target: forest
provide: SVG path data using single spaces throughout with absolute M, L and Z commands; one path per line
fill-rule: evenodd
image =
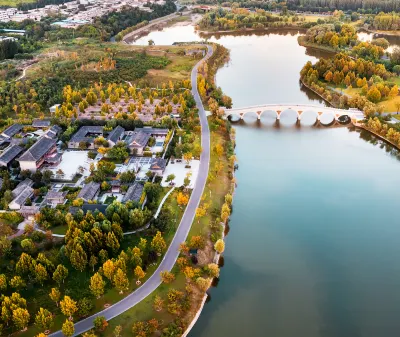
M 390 13 L 380 13 L 374 17 L 373 24 L 373 28 L 377 30 L 400 30 L 400 15 L 394 12 Z

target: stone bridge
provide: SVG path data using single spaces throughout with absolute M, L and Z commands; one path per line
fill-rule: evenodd
M 316 119 L 316 123 L 318 123 L 323 115 L 330 115 L 332 118 L 332 122 L 338 121 L 341 116 L 348 116 L 353 123 L 364 118 L 364 115 L 362 111 L 355 109 L 351 109 L 347 110 L 313 105 L 280 104 L 279 104 L 267 104 L 263 105 L 253 106 L 241 108 L 224 109 L 225 117 L 231 117 L 235 116 L 244 119 L 245 114 L 256 114 L 259 121 L 264 112 L 274 112 L 276 115 L 276 119 L 279 120 L 282 115 L 289 111 L 294 111 L 297 115 L 297 120 L 301 121 L 302 116 L 305 112 L 309 113 L 310 112 L 315 114 Z

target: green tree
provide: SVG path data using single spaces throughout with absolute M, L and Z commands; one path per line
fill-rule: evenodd
M 93 321 L 94 328 L 98 331 L 104 331 L 107 326 L 108 326 L 108 322 L 106 320 L 104 316 L 97 316 Z
M 114 254 L 116 254 L 118 251 L 120 247 L 120 246 L 119 242 L 117 238 L 113 232 L 109 232 L 107 235 L 106 240 L 106 246 L 110 249 L 111 249 Z
M 40 263 L 35 266 L 35 277 L 36 281 L 43 285 L 43 282 L 48 279 L 48 274 L 46 268 Z
M 26 284 L 24 280 L 21 276 L 17 275 L 15 275 L 10 281 L 10 285 L 12 289 L 18 290 L 23 288 L 27 285 Z
M 5 274 L 0 274 L 0 290 L 4 292 L 7 288 L 7 279 Z
M 82 272 L 85 268 L 87 264 L 87 256 L 81 245 L 78 243 L 72 251 L 70 257 L 70 261 L 73 267 L 78 270 Z
M 167 245 L 166 245 L 165 241 L 161 235 L 161 233 L 159 230 L 153 238 L 151 244 L 152 249 L 153 249 L 159 254 L 160 254 L 165 250 Z
M 55 302 L 57 306 L 61 296 L 61 294 L 59 290 L 60 289 L 54 288 L 52 288 L 50 294 L 49 292 L 49 297 Z

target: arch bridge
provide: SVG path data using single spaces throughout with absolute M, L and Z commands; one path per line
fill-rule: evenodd
M 365 118 L 362 111 L 355 109 L 351 109 L 347 110 L 328 107 L 323 107 L 314 105 L 310 105 L 302 104 L 304 105 L 288 104 L 266 104 L 264 105 L 260 105 L 240 108 L 224 109 L 224 113 L 226 117 L 230 117 L 234 116 L 238 117 L 242 120 L 246 114 L 256 114 L 259 121 L 263 113 L 270 112 L 275 112 L 277 121 L 281 119 L 281 115 L 289 111 L 294 111 L 297 115 L 297 121 L 301 122 L 302 114 L 310 112 L 314 113 L 316 118 L 316 123 L 318 123 L 323 115 L 329 115 L 333 118 L 332 122 L 339 121 L 339 118 L 345 116 L 349 117 L 353 123 Z

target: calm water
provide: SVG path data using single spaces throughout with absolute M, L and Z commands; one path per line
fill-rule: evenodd
M 344 128 L 330 128 L 294 127 L 288 115 L 282 118 L 283 127 L 273 127 L 273 119 L 266 116 L 259 124 L 253 115 L 246 118 L 244 123 L 237 125 L 238 186 L 235 197 L 221 276 L 217 287 L 210 291 L 211 299 L 191 333 L 190 337 L 395 337 L 399 334 L 400 290 L 400 227 L 397 220 L 398 188 L 400 182 L 398 152 L 382 144 L 368 134 Z M 297 35 L 281 35 L 233 37 L 227 36 L 221 37 L 217 40 L 231 50 L 231 62 L 217 73 L 217 82 L 233 100 L 236 107 L 266 103 L 303 103 L 324 104 L 300 88 L 298 73 L 307 60 L 316 60 L 315 55 L 309 55 L 304 48 L 297 45 Z M 178 27 L 156 32 L 138 42 L 145 43 L 151 37 L 157 44 L 198 39 L 191 27 Z

